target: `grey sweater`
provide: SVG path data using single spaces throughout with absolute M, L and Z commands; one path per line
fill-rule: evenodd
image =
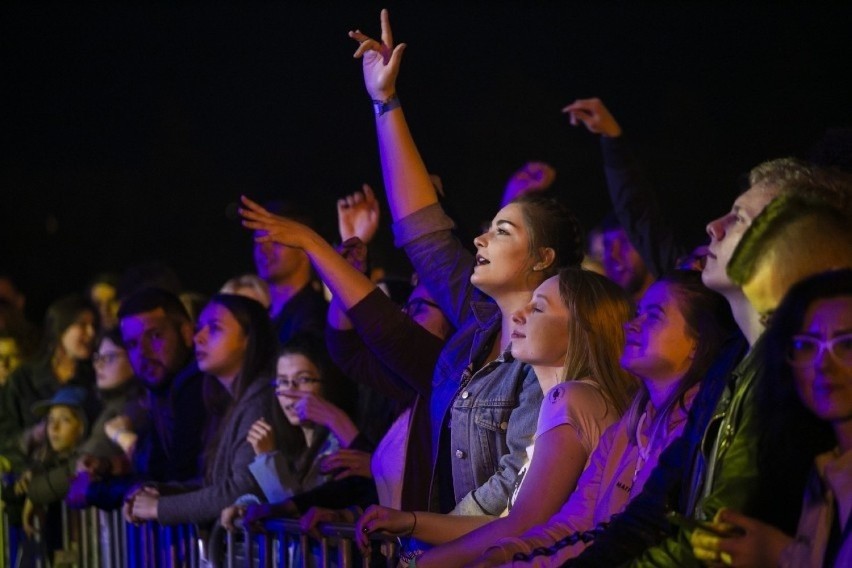
M 168 494 L 175 486 L 164 486 L 158 505 L 158 519 L 161 524 L 175 524 L 189 522 L 209 522 L 217 519 L 222 509 L 230 505 L 240 496 L 247 493 L 262 494 L 248 467 L 255 455 L 246 437 L 251 425 L 258 419 L 269 414 L 270 404 L 275 400 L 272 388 L 266 378 L 260 377 L 251 384 L 233 409 L 223 429 L 216 452 L 206 477 L 214 481 L 194 490 L 187 486 L 178 486 L 179 494 Z

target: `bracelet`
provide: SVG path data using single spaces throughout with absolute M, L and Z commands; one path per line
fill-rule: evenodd
M 376 117 L 381 116 L 387 112 L 396 108 L 400 107 L 400 101 L 396 93 L 394 93 L 384 101 L 378 100 L 372 100 L 374 110 Z
M 411 512 L 414 518 L 414 521 L 412 526 L 410 530 L 407 535 L 408 537 L 413 536 L 415 529 L 416 531 L 417 518 L 416 514 L 413 510 Z

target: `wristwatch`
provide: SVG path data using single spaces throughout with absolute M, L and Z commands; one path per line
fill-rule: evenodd
M 372 100 L 374 110 L 376 117 L 381 116 L 385 113 L 393 109 L 400 107 L 400 101 L 397 95 L 393 94 L 387 99 L 383 101 L 379 100 Z

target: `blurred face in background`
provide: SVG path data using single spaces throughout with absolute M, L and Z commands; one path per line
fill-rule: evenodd
M 626 232 L 620 228 L 603 231 L 603 253 L 602 262 L 606 276 L 624 290 L 629 295 L 633 296 L 643 293 L 652 280 L 650 275 L 641 257 L 630 241 Z
M 18 342 L 12 337 L 0 337 L 0 385 L 5 385 L 8 377 L 22 362 Z
M 60 345 L 65 354 L 74 359 L 79 360 L 86 360 L 90 358 L 93 352 L 95 335 L 95 314 L 89 311 L 84 311 L 79 314 L 74 322 L 67 328 L 63 332 L 60 339 Z
M 50 408 L 47 418 L 47 435 L 51 447 L 55 452 L 60 453 L 71 451 L 82 441 L 83 431 L 84 431 L 83 424 L 77 414 L 72 408 L 67 406 L 58 405 Z
M 119 307 L 116 288 L 109 284 L 101 282 L 93 285 L 89 290 L 89 296 L 90 300 L 97 309 L 100 321 L 100 324 L 103 329 L 113 329 L 118 325 L 117 315 Z
M 99 390 L 110 390 L 118 387 L 125 383 L 134 376 L 134 372 L 125 349 L 116 345 L 110 338 L 103 338 L 93 358 L 93 362 L 96 374 L 96 383 Z

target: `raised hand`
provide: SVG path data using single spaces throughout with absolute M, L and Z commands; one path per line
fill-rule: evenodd
M 362 58 L 365 86 L 372 99 L 384 101 L 396 93 L 396 80 L 399 70 L 402 54 L 406 46 L 404 43 L 394 47 L 392 33 L 387 9 L 383 9 L 380 16 L 381 24 L 381 42 L 375 40 L 364 34 L 360 30 L 350 31 L 348 36 L 358 42 L 359 46 L 352 57 Z
M 532 161 L 526 163 L 523 167 L 515 172 L 509 179 L 505 188 L 501 205 L 503 206 L 520 196 L 537 191 L 543 191 L 550 187 L 555 179 L 556 175 L 555 169 L 547 163 Z
M 246 438 L 247 442 L 251 445 L 256 455 L 272 452 L 276 448 L 275 441 L 275 435 L 272 427 L 264 418 L 260 418 L 252 424 Z
M 411 534 L 415 526 L 416 518 L 414 512 L 406 512 L 376 505 L 368 508 L 358 520 L 355 532 L 357 543 L 362 553 L 368 553 L 370 548 L 369 534 L 380 531 L 384 532 L 392 536 L 406 536 Z
M 592 133 L 598 134 L 609 137 L 617 137 L 621 135 L 622 131 L 620 126 L 609 111 L 604 105 L 600 99 L 595 98 L 589 99 L 579 99 L 562 109 L 562 112 L 569 115 L 569 119 L 572 126 L 576 126 L 581 123 Z
M 360 450 L 345 449 L 341 449 L 327 456 L 322 460 L 321 469 L 322 473 L 328 473 L 335 472 L 334 480 L 338 480 L 353 476 L 372 478 L 372 473 L 370 468 L 371 454 Z
M 364 183 L 361 191 L 357 191 L 337 201 L 338 224 L 341 242 L 344 242 L 353 237 L 357 237 L 365 244 L 370 243 L 378 228 L 380 215 L 379 210 L 379 204 L 372 189 L 368 184 Z
M 242 195 L 241 200 L 244 206 L 239 209 L 239 213 L 243 219 L 242 223 L 244 227 L 257 231 L 254 240 L 259 243 L 272 242 L 299 249 L 304 249 L 312 243 L 321 238 L 310 228 L 300 223 L 271 213 L 259 204 Z

